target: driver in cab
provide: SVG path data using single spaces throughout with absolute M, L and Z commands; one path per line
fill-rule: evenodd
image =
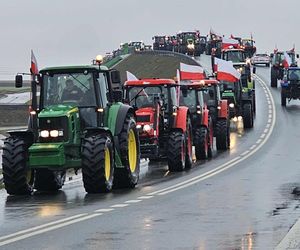
M 77 87 L 71 79 L 67 79 L 65 83 L 66 85 L 65 89 L 63 91 L 62 95 L 61 100 L 65 101 L 68 100 L 76 100 L 80 101 L 83 96 L 83 91 L 78 87 Z

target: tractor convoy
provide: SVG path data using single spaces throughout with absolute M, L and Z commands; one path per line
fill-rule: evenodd
M 2 164 L 4 187 L 9 195 L 25 195 L 32 194 L 34 190 L 44 192 L 52 192 L 61 189 L 64 184 L 67 170 L 81 171 L 83 184 L 86 193 L 98 193 L 109 192 L 114 188 L 133 188 L 138 184 L 141 158 L 147 159 L 151 162 L 165 161 L 170 172 L 184 171 L 193 167 L 195 160 L 206 160 L 212 157 L 215 151 L 230 150 L 230 120 L 241 116 L 245 129 L 253 128 L 256 109 L 255 90 L 255 81 L 251 75 L 256 72 L 249 59 L 257 52 L 253 39 L 244 39 L 232 36 L 228 40 L 211 31 L 209 36 L 201 36 L 199 31 L 180 32 L 175 35 L 154 36 L 153 49 L 176 52 L 193 56 L 200 56 L 203 52 L 211 56 L 212 75 L 208 76 L 200 66 L 185 65 L 191 72 L 179 71 L 175 79 L 150 78 L 139 79 L 134 78 L 121 83 L 120 73 L 103 65 L 102 58 L 98 57 L 91 65 L 56 67 L 48 67 L 39 71 L 31 70 L 31 93 L 32 99 L 28 119 L 28 129 L 8 132 L 9 136 L 5 139 L 2 157 Z M 295 60 L 300 56 L 293 51 L 276 51 L 272 54 L 271 87 L 277 87 L 277 80 L 281 79 L 281 105 L 284 106 L 293 99 L 300 99 L 300 70 Z M 151 46 L 146 45 L 141 41 L 122 44 L 119 54 L 130 53 L 130 48 L 134 51 L 148 50 Z M 15 87 L 21 88 L 23 84 L 23 73 L 16 76 Z M 181 78 L 184 74 L 197 77 Z

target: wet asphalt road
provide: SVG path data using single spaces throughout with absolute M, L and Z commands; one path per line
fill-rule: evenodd
M 62 191 L 54 195 L 36 194 L 30 197 L 8 197 L 4 190 L 0 190 L 0 248 L 7 249 L 208 249 L 273 249 L 285 235 L 300 215 L 299 198 L 291 194 L 294 187 L 300 186 L 300 156 L 298 148 L 300 133 L 298 126 L 300 119 L 300 102 L 293 102 L 284 109 L 280 107 L 280 89 L 271 89 L 274 98 L 276 111 L 276 122 L 273 132 L 264 145 L 262 144 L 267 136 L 267 123 L 269 131 L 272 127 L 269 116 L 270 108 L 264 90 L 256 81 L 257 111 L 254 128 L 244 131 L 241 122 L 232 123 L 231 136 L 232 145 L 230 152 L 214 153 L 213 160 L 195 163 L 194 168 L 187 172 L 169 174 L 165 165 L 143 166 L 143 174 L 139 186 L 134 190 L 117 190 L 110 194 L 90 195 L 85 194 L 81 181 L 76 181 L 65 185 Z M 269 69 L 259 67 L 256 74 L 269 85 Z M 229 161 L 237 162 L 234 166 L 227 165 L 228 169 L 218 173 L 212 171 Z M 250 155 L 255 149 L 254 145 L 262 145 L 258 151 Z M 21 230 L 28 230 L 12 235 Z M 177 184 L 174 188 L 165 189 Z M 4 238 L 7 234 L 11 237 Z

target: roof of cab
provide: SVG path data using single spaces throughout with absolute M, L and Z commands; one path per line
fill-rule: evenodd
M 152 85 L 178 85 L 175 81 L 171 79 L 167 79 L 151 78 L 147 78 L 145 79 L 133 80 L 127 81 L 123 84 L 126 86 L 135 86 Z
M 39 72 L 56 71 L 70 71 L 85 70 L 99 70 L 99 66 L 97 65 L 75 65 L 77 66 L 71 65 L 73 66 L 60 66 L 48 67 L 44 68 Z M 100 66 L 100 70 L 105 71 L 109 70 L 108 69 L 106 66 Z
M 219 81 L 215 79 L 205 79 L 201 80 L 194 80 L 186 82 L 179 84 L 182 86 L 188 86 L 190 88 L 201 88 L 206 87 L 211 85 L 215 85 L 219 84 Z

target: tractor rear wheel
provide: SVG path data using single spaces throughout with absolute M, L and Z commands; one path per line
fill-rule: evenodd
M 208 132 L 206 127 L 200 127 L 200 128 L 196 130 L 195 135 L 194 143 L 195 145 L 195 152 L 197 160 L 204 160 L 208 158 L 209 150 L 209 138 Z
M 229 128 L 228 123 L 226 119 L 221 119 L 217 121 L 216 128 L 216 144 L 217 150 L 227 150 L 229 147 L 229 140 L 231 140 L 227 137 L 231 136 L 229 134 Z
M 37 169 L 35 172 L 35 178 L 34 187 L 39 191 L 57 191 L 62 188 L 64 184 L 66 175 L 66 171 L 52 171 L 48 169 Z
M 132 116 L 128 114 L 123 125 L 123 127 L 119 136 L 120 154 L 121 160 L 123 164 L 123 168 L 115 168 L 114 181 L 114 186 L 118 188 L 134 188 L 138 182 L 139 178 L 140 166 L 140 150 L 138 133 L 136 127 L 136 123 Z
M 281 106 L 286 106 L 286 91 L 283 87 L 281 90 Z
M 272 67 L 271 69 L 271 87 L 273 87 L 277 88 L 277 74 L 276 69 L 275 71 Z
M 84 187 L 87 193 L 100 193 L 107 192 L 111 191 L 113 185 L 114 167 L 114 162 L 113 145 L 110 136 L 103 134 L 94 135 L 88 136 L 83 139 L 82 148 L 82 171 Z
M 247 103 L 243 105 L 243 119 L 244 127 L 247 128 L 252 128 L 253 126 L 253 114 L 252 105 L 249 103 Z
M 168 164 L 169 171 L 181 171 L 185 169 L 186 153 L 186 145 L 185 137 L 183 133 L 179 131 L 172 131 L 169 137 L 168 144 L 167 154 Z
M 12 136 L 7 138 L 4 143 L 3 152 L 2 156 L 3 160 L 2 166 L 3 168 L 3 175 L 4 185 L 6 190 L 8 194 L 13 195 L 22 195 L 31 194 L 33 190 L 34 172 L 33 170 L 30 170 L 27 164 L 29 154 L 28 153 L 28 149 L 29 145 L 26 144 L 25 140 L 17 137 Z

